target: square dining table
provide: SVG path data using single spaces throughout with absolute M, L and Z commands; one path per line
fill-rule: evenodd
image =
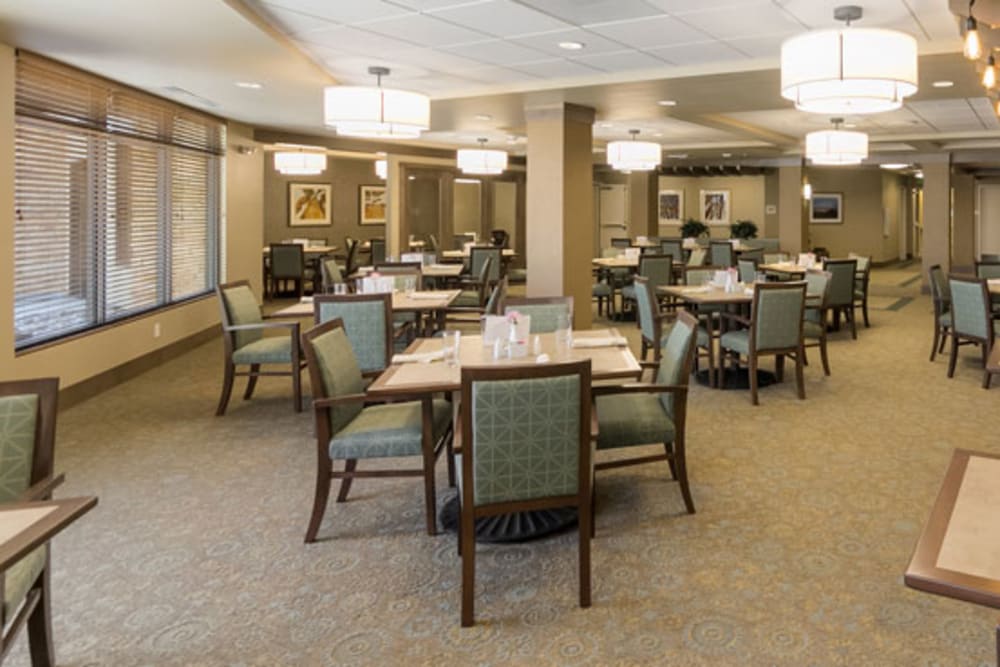
M 445 311 L 455 300 L 462 291 L 457 289 L 449 290 L 429 290 L 409 292 L 403 291 L 396 291 L 392 293 L 392 312 L 413 312 L 425 318 L 428 323 L 425 333 L 430 333 L 431 327 L 439 329 L 443 327 Z M 301 301 L 276 311 L 268 318 L 312 317 L 316 314 L 312 297 L 304 297 Z

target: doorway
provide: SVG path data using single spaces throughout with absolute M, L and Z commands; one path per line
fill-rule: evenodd
M 628 209 L 628 186 L 623 184 L 602 184 L 595 186 L 597 192 L 596 196 L 595 219 L 597 228 L 595 236 L 599 243 L 595 257 L 599 256 L 602 249 L 611 247 L 611 238 L 629 237 L 627 213 Z
M 984 253 L 993 254 L 1000 254 L 1000 184 L 979 184 L 977 188 L 977 196 L 976 217 L 977 221 L 976 238 L 976 256 L 981 257 Z

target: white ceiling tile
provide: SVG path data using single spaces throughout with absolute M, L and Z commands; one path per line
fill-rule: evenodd
M 789 38 L 790 34 L 778 34 L 774 35 L 762 35 L 744 38 L 726 40 L 727 44 L 751 58 L 772 58 L 776 60 L 780 58 L 781 49 L 781 45 L 785 40 Z
M 863 18 L 853 24 L 859 27 L 875 28 L 876 27 L 900 29 L 915 35 L 919 29 L 918 24 L 913 19 L 907 7 L 902 0 L 883 0 L 876 2 L 868 2 L 863 7 Z M 811 29 L 820 29 L 842 27 L 843 23 L 833 17 L 835 5 L 814 0 L 788 0 L 781 5 L 783 9 Z
M 647 0 L 648 3 L 659 8 L 670 15 L 678 15 L 710 9 L 725 9 L 729 11 L 738 11 L 742 8 L 767 4 L 770 0 Z
M 389 87 L 399 87 L 404 80 L 428 76 L 429 70 L 404 61 L 381 58 L 377 59 L 367 56 L 352 56 L 323 61 L 326 67 L 341 83 L 360 84 L 374 84 L 376 78 L 366 72 L 368 68 L 372 64 L 388 67 L 391 71 L 389 76 L 383 78 L 383 84 Z
M 262 5 L 261 9 L 267 19 L 273 23 L 277 29 L 289 35 L 294 36 L 332 27 L 338 24 L 321 19 L 314 16 L 269 5 Z
M 585 25 L 610 21 L 654 16 L 660 14 L 661 10 L 642 0 L 521 0 L 522 4 L 528 5 L 575 25 Z
M 366 0 L 362 2 L 318 0 L 267 0 L 264 4 L 275 7 L 281 7 L 339 23 L 354 23 L 409 14 L 411 10 L 379 0 Z
M 984 129 L 993 130 L 1000 129 L 1000 120 L 994 110 L 993 102 L 988 97 L 980 97 L 978 98 L 972 98 L 968 99 L 968 103 L 974 112 L 978 117 Z
M 522 45 L 503 40 L 489 40 L 479 42 L 444 48 L 444 51 L 461 57 L 465 57 L 485 63 L 497 65 L 507 65 L 544 59 L 546 55 L 544 52 Z
M 630 50 L 624 50 L 619 52 L 587 55 L 578 57 L 571 57 L 572 60 L 609 72 L 621 72 L 631 70 L 645 69 L 661 67 L 667 67 L 668 63 L 656 57 L 640 51 Z
M 490 66 L 473 69 L 463 72 L 463 76 L 473 79 L 482 83 L 515 83 L 535 81 L 538 77 L 529 73 L 517 71 L 510 68 L 494 66 Z
M 569 24 L 543 13 L 508 0 L 490 0 L 486 1 L 446 8 L 432 13 L 435 17 L 497 37 L 505 37 L 572 28 Z
M 723 42 L 706 42 L 694 45 L 671 46 L 649 49 L 650 53 L 675 65 L 694 65 L 712 62 L 736 61 L 746 59 L 745 55 Z
M 481 41 L 487 36 L 482 33 L 458 26 L 425 14 L 415 14 L 404 17 L 380 20 L 366 23 L 364 29 L 391 37 L 400 37 L 423 46 L 438 47 L 455 44 Z M 381 45 L 377 40 L 368 45 L 370 49 L 381 49 Z
M 367 54 L 372 53 L 372 44 L 378 44 L 378 51 L 382 53 L 396 52 L 414 48 L 421 45 L 395 39 L 370 32 L 366 30 L 347 26 L 337 26 L 301 35 L 301 41 L 342 51 L 348 51 L 360 54 Z
M 711 39 L 709 35 L 678 20 L 667 16 L 659 16 L 592 26 L 587 30 L 639 49 L 669 45 L 702 42 Z
M 954 15 L 949 11 L 947 3 L 936 0 L 904 0 L 915 16 L 922 29 L 931 41 L 960 41 L 959 23 Z
M 461 57 L 453 54 L 429 48 L 418 48 L 395 52 L 385 54 L 395 60 L 442 72 L 454 74 L 458 74 L 470 69 L 482 67 L 482 63 L 473 59 Z
M 557 31 L 510 39 L 515 43 L 537 49 L 550 55 L 564 57 L 572 54 L 578 56 L 589 54 L 620 51 L 629 47 L 629 45 L 610 40 L 583 29 L 575 28 L 567 30 Z M 577 51 L 570 51 L 557 46 L 561 42 L 579 42 L 584 44 L 584 49 Z
M 726 40 L 764 35 L 783 34 L 793 34 L 803 32 L 805 28 L 778 7 L 770 3 L 743 6 L 738 9 L 730 8 L 711 9 L 683 14 L 683 21 L 717 38 Z
M 419 11 L 425 11 L 460 5 L 469 4 L 470 0 L 390 0 L 394 4 Z
M 529 63 L 522 63 L 512 67 L 513 69 L 540 77 L 552 78 L 591 75 L 598 71 L 594 68 L 565 59 L 551 59 Z

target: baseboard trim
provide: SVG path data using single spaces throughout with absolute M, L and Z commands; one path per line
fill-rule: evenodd
M 214 325 L 202 331 L 175 342 L 68 387 L 59 391 L 59 408 L 64 409 L 72 407 L 82 402 L 178 357 L 194 349 L 211 340 L 220 337 L 220 325 Z

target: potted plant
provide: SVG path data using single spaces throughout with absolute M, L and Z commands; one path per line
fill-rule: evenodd
M 756 238 L 758 229 L 755 223 L 749 220 L 739 220 L 730 225 L 731 234 L 731 238 L 744 240 Z
M 680 230 L 681 236 L 685 238 L 696 238 L 707 237 L 709 234 L 709 227 L 702 222 L 691 218 L 682 224 Z

